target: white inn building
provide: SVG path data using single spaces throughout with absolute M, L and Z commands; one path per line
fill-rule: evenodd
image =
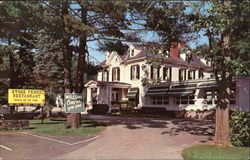
M 109 112 L 113 109 L 117 109 L 122 101 L 129 101 L 134 102 L 135 108 L 139 109 L 143 107 L 157 107 L 164 108 L 171 111 L 188 110 L 201 110 L 214 108 L 216 106 L 217 92 L 217 85 L 212 73 L 212 67 L 205 63 L 204 58 L 196 56 L 190 61 L 186 61 L 187 54 L 182 51 L 184 44 L 179 44 L 171 49 L 169 56 L 164 59 L 164 64 L 159 68 L 154 68 L 153 66 L 146 64 L 146 62 L 150 48 L 146 45 L 130 45 L 128 50 L 122 57 L 115 52 L 107 53 L 106 60 L 101 63 L 102 71 L 98 73 L 97 80 L 92 80 L 85 84 L 87 91 L 87 105 L 91 107 L 94 103 L 101 104 L 109 104 Z M 234 85 L 232 90 L 233 94 L 230 101 L 232 108 L 238 107 L 241 110 L 249 110 L 249 87 L 250 77 L 236 77 L 234 80 Z M 146 86 L 142 86 L 142 80 L 146 75 L 149 80 L 157 78 L 161 81 L 158 85 Z M 144 74 L 146 69 L 148 74 Z

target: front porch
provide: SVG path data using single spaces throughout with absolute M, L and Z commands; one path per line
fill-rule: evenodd
M 113 82 L 97 81 L 92 80 L 85 84 L 86 89 L 87 87 L 87 92 L 86 103 L 88 107 L 88 109 L 91 109 L 92 108 L 94 104 L 107 104 L 109 107 L 109 112 L 113 111 L 111 110 L 119 109 L 121 104 L 120 102 L 126 100 L 127 100 L 128 89 L 132 86 L 131 85 L 127 83 L 115 82 Z

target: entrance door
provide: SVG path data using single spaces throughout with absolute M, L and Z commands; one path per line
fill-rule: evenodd
M 112 91 L 112 101 L 119 101 L 119 92 L 117 91 Z

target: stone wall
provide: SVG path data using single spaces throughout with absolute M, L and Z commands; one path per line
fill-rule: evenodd
M 180 118 L 185 118 L 200 119 L 214 120 L 215 118 L 215 111 L 211 110 L 205 111 L 188 111 L 182 110 L 184 111 L 178 111 L 175 113 L 175 117 Z
M 29 129 L 29 121 L 27 120 L 4 120 L 0 122 L 0 130 L 12 130 L 25 129 Z

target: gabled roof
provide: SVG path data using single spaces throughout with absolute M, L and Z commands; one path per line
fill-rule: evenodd
M 91 80 L 84 85 L 86 87 L 88 87 L 93 85 L 100 86 L 98 85 L 105 86 L 114 86 L 112 87 L 116 86 L 117 87 L 128 88 L 132 85 L 128 83 L 118 82 L 111 82 L 103 81 Z
M 189 62 L 186 61 L 181 58 L 166 57 L 164 60 L 164 63 L 165 61 L 167 65 L 168 64 L 175 66 L 180 66 L 191 68 L 198 68 L 203 69 L 207 71 L 212 71 L 212 67 L 209 66 L 205 64 L 196 57 L 194 56 L 192 60 Z M 131 61 L 142 59 L 144 58 L 145 60 L 148 56 L 152 56 L 147 52 L 150 50 L 150 47 L 145 45 L 134 45 L 134 48 L 138 50 L 140 50 L 140 52 L 136 55 L 132 57 L 130 55 L 129 50 L 123 55 L 121 56 L 117 54 L 120 58 L 121 58 L 122 62 L 129 62 L 133 63 Z M 105 60 L 98 65 L 102 66 L 105 66 L 107 61 Z

